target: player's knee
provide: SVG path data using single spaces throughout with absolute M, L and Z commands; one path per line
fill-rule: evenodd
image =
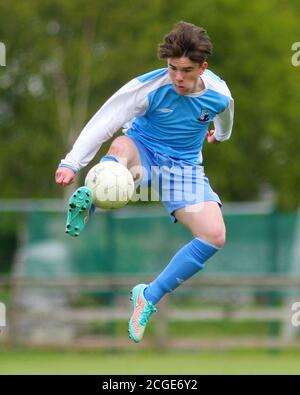
M 212 244 L 219 248 L 223 248 L 225 244 L 226 240 L 226 231 L 225 227 L 222 226 L 214 228 L 210 236 Z
M 121 162 L 129 160 L 128 159 L 128 155 L 130 151 L 130 148 L 128 144 L 127 139 L 125 136 L 118 136 L 112 143 L 107 154 L 112 155 L 118 158 Z
M 218 248 L 223 248 L 225 244 L 226 238 L 226 231 L 225 227 L 220 225 L 221 226 L 216 226 L 210 229 L 206 232 L 205 233 L 201 232 L 198 234 L 196 234 L 196 237 L 202 238 Z

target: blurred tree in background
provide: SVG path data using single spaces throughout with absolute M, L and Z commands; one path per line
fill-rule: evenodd
M 0 67 L 0 166 L 1 198 L 61 197 L 63 191 L 54 184 L 54 174 L 57 164 L 70 148 L 83 126 L 111 94 L 129 80 L 154 68 L 164 67 L 165 63 L 158 60 L 156 55 L 157 45 L 176 22 L 183 20 L 205 26 L 214 44 L 214 53 L 210 60 L 209 68 L 227 81 L 236 103 L 235 125 L 231 140 L 219 146 L 204 146 L 205 167 L 213 186 L 223 199 L 237 201 L 258 199 L 265 190 L 273 190 L 277 209 L 293 210 L 299 205 L 300 187 L 300 136 L 299 131 L 300 67 L 293 67 L 291 45 L 300 40 L 299 18 L 300 4 L 297 0 L 257 0 L 249 3 L 236 0 L 189 0 L 183 1 L 143 0 L 32 0 L 28 2 L 16 0 L 13 4 L 0 1 L 0 40 L 7 46 L 6 67 Z M 81 181 L 86 173 L 86 169 L 81 172 Z M 101 153 L 108 147 L 106 143 Z

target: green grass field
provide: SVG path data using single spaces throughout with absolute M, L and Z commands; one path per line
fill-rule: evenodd
M 0 351 L 0 374 L 95 374 L 99 375 L 104 374 L 177 374 L 181 375 L 188 374 L 196 375 L 207 374 L 277 374 L 300 374 L 300 351 L 280 351 L 276 352 L 255 350 L 245 351 L 203 352 L 174 352 L 138 351 L 129 352 L 85 351 L 78 352 L 64 351 L 57 351 L 21 350 L 15 351 L 6 349 Z

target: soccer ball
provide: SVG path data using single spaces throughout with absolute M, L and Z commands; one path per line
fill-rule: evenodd
M 92 190 L 93 202 L 98 208 L 108 209 L 119 208 L 127 204 L 133 195 L 134 191 L 134 181 L 132 176 L 128 169 L 123 165 L 117 162 L 111 161 L 104 161 L 99 163 L 90 169 L 85 179 L 85 186 Z

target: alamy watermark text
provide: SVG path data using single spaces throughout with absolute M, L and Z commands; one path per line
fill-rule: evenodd
M 6 66 L 6 48 L 4 43 L 2 42 L 0 42 L 0 66 Z
M 291 47 L 291 50 L 294 52 L 296 52 L 292 55 L 291 62 L 294 67 L 296 67 L 300 66 L 300 42 L 294 42 Z
M 294 302 L 291 307 L 291 310 L 294 311 L 294 314 L 292 315 L 291 322 L 294 327 L 296 327 L 300 326 L 300 302 Z
M 6 308 L 4 303 L 0 302 L 0 330 L 1 332 L 1 328 L 6 326 Z

